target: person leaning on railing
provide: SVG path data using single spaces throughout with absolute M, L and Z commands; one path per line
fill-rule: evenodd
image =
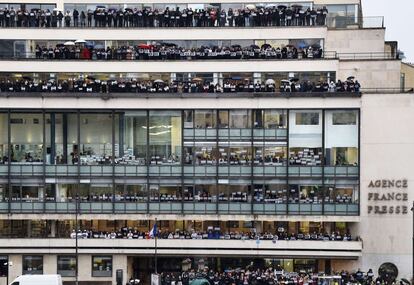
M 97 7 L 95 10 L 79 11 L 77 9 L 67 10 L 63 13 L 55 8 L 51 13 L 49 10 L 35 9 L 18 9 L 16 12 L 13 7 L 9 8 L 0 8 L 0 27 L 62 27 L 62 20 L 64 20 L 65 27 L 78 27 L 80 17 L 80 26 L 85 26 L 86 22 L 88 27 L 118 27 L 122 28 L 127 27 L 226 27 L 224 26 L 249 27 L 284 26 L 319 26 L 326 25 L 326 20 L 328 12 L 326 7 L 315 9 L 308 8 L 306 9 L 299 5 L 285 6 L 287 5 L 273 5 L 261 6 L 257 6 L 240 9 L 231 8 L 227 10 L 213 7 L 209 7 L 204 9 L 195 9 L 189 8 L 181 9 L 178 7 L 174 9 L 167 7 L 163 10 L 153 9 L 147 7 L 142 9 L 134 8 L 117 9 Z
M 169 44 L 156 43 L 152 45 L 124 46 L 115 47 L 97 48 L 82 45 L 66 46 L 63 44 L 59 44 L 53 47 L 40 46 L 38 43 L 35 48 L 35 59 L 67 59 L 104 60 L 189 60 L 202 59 L 202 60 L 239 59 L 315 59 L 323 57 L 323 51 L 319 45 L 298 48 L 292 45 L 272 47 L 270 44 L 264 44 L 260 47 L 256 45 L 251 45 L 243 48 L 239 45 L 225 46 L 221 47 L 215 46 L 203 46 L 196 48 L 184 48 Z
M 29 79 L 13 80 L 0 80 L 0 92 L 25 92 L 82 93 L 236 93 L 240 92 L 249 93 L 254 93 L 258 92 L 267 93 L 273 93 L 277 90 L 281 93 L 304 92 L 327 92 L 336 93 L 341 92 L 356 93 L 360 92 L 360 83 L 351 79 L 344 81 L 338 80 L 337 84 L 320 81 L 316 82 L 305 81 L 298 83 L 298 79 L 282 80 L 278 89 L 277 89 L 274 80 L 258 81 L 225 79 L 223 85 L 206 80 L 196 78 L 191 81 L 171 81 L 169 82 L 160 80 L 150 81 L 139 81 L 135 79 L 121 80 L 103 80 L 92 78 L 81 79 L 55 80 L 55 79 L 46 81 Z

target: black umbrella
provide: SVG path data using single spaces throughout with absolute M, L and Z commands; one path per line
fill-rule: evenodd
M 411 284 L 406 278 L 402 278 L 401 281 L 407 284 Z
M 299 80 L 299 78 L 293 78 L 289 80 L 293 82 L 298 82 Z
M 29 81 L 33 79 L 32 78 L 28 76 L 23 76 L 22 79 L 29 80 Z
M 356 78 L 354 76 L 350 76 L 346 79 L 349 80 L 354 80 Z
M 88 79 L 92 80 L 96 80 L 96 78 L 91 76 L 87 76 Z
M 241 45 L 237 44 L 230 46 L 233 48 L 241 48 Z
M 270 48 L 271 46 L 272 45 L 266 43 L 262 45 L 261 48 L 264 49 Z
M 250 48 L 255 49 L 259 49 L 261 48 L 257 45 L 251 45 Z
M 277 8 L 280 9 L 285 9 L 288 7 L 285 5 L 278 5 Z
M 292 8 L 297 9 L 302 9 L 303 6 L 298 4 L 295 4 L 291 6 Z

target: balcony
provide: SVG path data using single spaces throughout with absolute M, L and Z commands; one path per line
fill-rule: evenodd
M 45 175 L 48 177 L 83 177 L 134 177 L 138 176 L 143 177 L 150 176 L 159 177 L 190 177 L 194 176 L 199 177 L 213 177 L 217 176 L 224 177 L 235 177 L 242 176 L 247 177 L 270 176 L 284 178 L 288 175 L 290 177 L 322 177 L 322 175 L 327 178 L 358 178 L 359 174 L 359 166 L 285 166 L 280 163 L 270 164 L 272 163 L 256 164 L 223 164 L 217 165 L 211 161 L 206 161 L 202 164 L 194 165 L 183 165 L 179 164 L 173 165 L 113 165 L 44 165 L 42 163 L 36 164 L 16 164 L 12 163 L 10 166 L 10 174 L 12 177 L 33 176 L 41 177 Z M 7 163 L 0 165 L 0 176 L 7 176 L 9 173 Z
M 184 72 L 203 73 L 226 72 L 304 72 L 312 71 L 317 72 L 338 72 L 339 68 L 339 61 L 336 59 L 314 59 L 280 60 L 203 60 L 199 61 L 195 60 L 191 61 L 160 61 L 156 62 L 150 61 L 136 61 L 132 60 L 124 61 L 91 61 L 77 60 L 61 61 L 57 60 L 44 62 L 46 61 L 32 60 L 1 60 L 0 71 L 14 73 L 12 72 L 23 73 L 44 72 L 48 73 L 52 72 L 61 73 L 98 73 L 104 70 L 116 73 L 167 73 Z
M 292 257 L 302 257 L 311 256 L 321 258 L 338 258 L 355 259 L 361 256 L 362 252 L 362 241 L 317 241 L 295 240 L 291 241 L 279 240 L 275 242 L 268 240 L 261 240 L 258 244 L 256 240 L 211 240 L 207 239 L 199 240 L 187 239 L 183 240 L 171 239 L 158 239 L 157 251 L 159 255 L 163 255 L 186 256 L 190 255 L 239 256 L 245 256 Z M 125 251 L 132 255 L 142 254 L 147 255 L 154 253 L 155 244 L 155 240 L 137 239 L 79 239 L 78 244 L 79 254 L 96 253 L 96 248 L 99 248 L 99 254 L 125 254 Z M 75 239 L 35 239 L 27 238 L 25 239 L 2 239 L 0 249 L 0 253 L 5 254 L 14 254 L 32 252 L 48 254 L 52 252 L 56 254 L 73 254 L 75 250 Z
M 336 216 L 357 216 L 359 213 L 359 202 L 345 203 L 272 203 L 244 202 L 217 200 L 210 202 L 180 201 L 182 200 L 160 202 L 153 200 L 149 202 L 145 198 L 135 202 L 124 202 L 98 201 L 94 202 L 88 201 L 80 201 L 77 206 L 74 200 L 64 202 L 27 200 L 27 201 L 16 200 L 0 202 L 0 213 L 23 214 L 21 213 L 40 214 L 75 214 L 78 207 L 78 213 L 82 215 L 91 214 L 190 214 L 235 215 L 296 215 L 317 216 L 321 215 Z

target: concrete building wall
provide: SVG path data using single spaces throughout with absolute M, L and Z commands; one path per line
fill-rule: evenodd
M 401 73 L 404 74 L 404 87 L 406 90 L 412 88 L 414 88 L 414 66 L 413 64 L 403 63 L 401 65 Z
M 363 241 L 363 254 L 361 260 L 361 268 L 365 269 L 372 268 L 375 273 L 383 262 L 392 262 L 400 269 L 399 277 L 412 278 L 412 221 L 411 202 L 414 198 L 414 174 L 413 170 L 414 152 L 414 135 L 412 122 L 414 122 L 414 96 L 410 94 L 376 95 L 370 94 L 362 97 L 361 115 L 361 222 L 357 225 L 359 234 Z M 407 180 L 407 188 L 389 187 L 370 187 L 370 181 L 384 179 Z M 399 193 L 408 195 L 405 200 L 392 200 L 374 201 L 370 193 L 378 193 L 381 198 L 382 194 Z M 386 206 L 388 213 L 375 213 L 375 208 L 371 208 L 371 214 L 368 207 L 381 207 Z M 396 206 L 407 207 L 407 214 L 396 214 Z M 391 205 L 394 213 L 389 213 Z
M 339 61 L 339 70 L 337 78 L 343 80 L 350 76 L 354 76 L 361 84 L 363 89 L 397 89 L 397 92 L 400 87 L 400 79 L 401 61 L 397 60 L 387 60 L 383 61 L 375 60 L 363 60 L 359 61 Z
M 328 30 L 327 36 L 325 40 L 325 51 L 335 51 L 338 53 L 372 53 L 379 52 L 383 53 L 384 51 L 385 29 L 361 29 L 357 30 L 351 29 L 333 30 Z

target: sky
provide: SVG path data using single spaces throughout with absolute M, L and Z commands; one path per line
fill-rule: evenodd
M 401 51 L 403 51 L 406 57 L 404 61 L 414 63 L 414 19 L 413 15 L 414 7 L 414 0 L 362 0 L 362 6 L 364 17 L 371 16 L 384 16 L 386 31 L 386 41 L 398 41 L 398 46 Z

